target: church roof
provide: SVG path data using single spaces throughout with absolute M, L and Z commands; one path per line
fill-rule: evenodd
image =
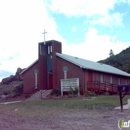
M 64 54 L 56 53 L 57 56 L 76 65 L 80 67 L 81 68 L 93 70 L 103 72 L 114 74 L 125 76 L 130 77 L 130 74 L 123 71 L 114 67 L 112 67 L 112 66 L 100 63 L 91 61 L 84 59 L 68 55 Z
M 25 72 L 35 64 L 38 62 L 38 59 L 35 61 L 25 69 L 20 73 L 20 75 L 24 73 Z

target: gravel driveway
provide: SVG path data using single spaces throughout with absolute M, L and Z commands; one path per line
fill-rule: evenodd
M 130 118 L 130 110 L 124 110 L 124 112 L 120 112 L 120 110 L 111 110 L 107 111 L 103 110 L 95 110 L 75 109 L 55 108 L 46 107 L 44 108 L 33 107 L 35 108 L 26 108 L 21 108 L 15 109 L 19 106 L 14 104 L 13 104 L 10 104 L 6 105 L 0 105 L 0 130 L 119 130 L 117 124 L 118 124 L 118 120 L 122 118 L 128 121 Z

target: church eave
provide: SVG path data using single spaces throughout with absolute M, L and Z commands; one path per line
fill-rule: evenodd
M 35 61 L 29 66 L 20 73 L 20 75 L 21 75 L 27 71 L 29 69 L 35 64 L 38 62 L 38 59 Z

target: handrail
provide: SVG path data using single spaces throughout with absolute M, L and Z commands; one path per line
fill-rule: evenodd
M 93 81 L 88 81 L 87 84 L 88 88 L 92 88 L 92 89 L 94 88 L 98 88 L 100 91 L 101 86 L 103 88 L 109 89 L 107 90 L 111 89 L 112 91 L 114 91 L 112 90 L 117 91 L 118 88 L 116 87 L 119 85 L 115 84 L 111 84 L 107 82 Z M 90 85 L 91 85 L 91 86 L 90 87 Z
M 33 88 L 29 89 L 26 93 L 23 94 L 27 94 L 26 95 L 35 93 L 38 89 L 39 88 Z

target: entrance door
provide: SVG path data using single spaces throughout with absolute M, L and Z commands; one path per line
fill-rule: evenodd
M 53 75 L 51 73 L 49 76 L 49 89 L 53 89 Z

